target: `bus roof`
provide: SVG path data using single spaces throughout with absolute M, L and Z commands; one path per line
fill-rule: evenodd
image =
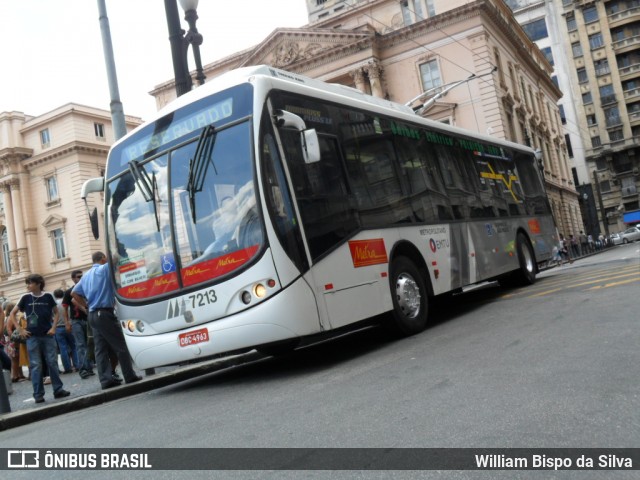
M 282 70 L 266 65 L 260 65 L 239 68 L 232 70 L 210 80 L 206 83 L 186 94 L 179 97 L 161 109 L 148 121 L 134 130 L 124 138 L 128 137 L 148 123 L 156 120 L 193 102 L 217 92 L 245 82 L 250 82 L 257 77 L 266 77 L 271 80 L 272 86 L 301 93 L 305 90 L 312 89 L 316 95 L 323 96 L 326 100 L 328 96 L 339 96 L 344 103 L 356 107 L 396 116 L 407 121 L 420 123 L 433 129 L 467 137 L 489 143 L 516 149 L 530 153 L 534 153 L 533 149 L 527 146 L 424 118 L 416 114 L 411 107 L 384 99 L 372 96 L 354 88 L 345 85 L 328 83 L 299 74 Z

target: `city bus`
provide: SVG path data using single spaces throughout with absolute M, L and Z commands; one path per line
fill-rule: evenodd
M 539 264 L 549 260 L 555 240 L 555 228 L 535 152 L 531 148 L 424 119 L 408 107 L 368 95 L 348 86 L 329 84 L 264 65 L 233 70 L 176 99 L 111 147 L 104 176 L 85 182 L 82 198 L 95 191 L 104 193 L 106 248 L 116 292 L 116 307 L 130 353 L 139 368 L 185 363 L 231 352 L 256 350 L 269 353 L 356 328 L 372 318 L 383 321 L 395 335 L 412 335 L 427 328 L 432 298 L 493 280 L 523 285 L 534 283 Z

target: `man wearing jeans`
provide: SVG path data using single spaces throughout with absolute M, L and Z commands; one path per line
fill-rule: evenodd
M 36 403 L 44 402 L 44 387 L 42 371 L 43 367 L 43 357 L 48 367 L 55 398 L 62 398 L 70 395 L 70 392 L 63 389 L 63 384 L 60 378 L 58 367 L 56 345 L 54 337 L 58 318 L 57 304 L 52 294 L 43 291 L 45 284 L 44 278 L 38 274 L 31 274 L 24 279 L 29 293 L 23 296 L 10 313 L 10 321 L 17 329 L 20 336 L 26 339 L 26 344 L 29 355 L 30 368 L 33 393 Z M 19 326 L 15 318 L 18 311 L 22 311 L 27 319 L 27 328 L 25 329 Z
M 62 303 L 63 311 L 65 318 L 65 325 L 70 316 L 73 338 L 74 336 L 80 366 L 79 370 L 79 374 L 82 379 L 86 379 L 95 374 L 93 371 L 88 349 L 87 324 L 87 312 L 85 308 L 73 301 L 71 295 L 72 287 L 65 292 Z M 71 275 L 74 285 L 78 283 L 82 277 L 82 270 L 74 270 Z
M 88 309 L 88 315 L 89 325 L 93 331 L 95 356 L 99 379 L 103 390 L 121 385 L 113 376 L 109 356 L 109 346 L 117 355 L 126 383 L 131 383 L 142 379 L 134 371 L 131 358 L 127 349 L 122 330 L 114 311 L 115 297 L 114 287 L 111 281 L 109 268 L 106 255 L 99 251 L 92 255 L 93 266 L 72 289 L 71 296 L 78 304 Z

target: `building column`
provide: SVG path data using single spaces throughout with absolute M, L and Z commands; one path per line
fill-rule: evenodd
M 376 62 L 364 68 L 368 74 L 371 90 L 372 95 L 379 98 L 385 98 L 385 93 L 382 84 L 381 78 L 383 71 L 382 67 Z
M 18 259 L 18 254 L 16 244 L 15 230 L 13 210 L 13 203 L 11 195 L 10 183 L 4 183 L 1 187 L 3 192 L 5 208 L 6 230 L 8 235 L 9 255 L 10 266 L 12 274 L 18 272 L 18 268 L 19 264 Z
M 11 254 L 12 270 L 15 265 L 14 273 L 17 273 L 29 270 L 26 240 L 23 221 L 24 217 L 20 195 L 20 183 L 17 179 L 9 184 L 10 188 L 13 218 L 13 224 L 15 233 L 16 251 Z
M 361 91 L 365 93 L 369 93 L 367 91 L 364 72 L 361 68 L 358 68 L 357 70 L 350 72 L 350 74 L 354 80 L 356 88 Z

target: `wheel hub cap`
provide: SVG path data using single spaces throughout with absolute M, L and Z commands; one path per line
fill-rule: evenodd
M 409 275 L 407 273 L 399 275 L 396 284 L 396 295 L 398 304 L 403 313 L 410 318 L 414 318 L 419 314 L 421 297 L 418 286 L 414 279 Z

